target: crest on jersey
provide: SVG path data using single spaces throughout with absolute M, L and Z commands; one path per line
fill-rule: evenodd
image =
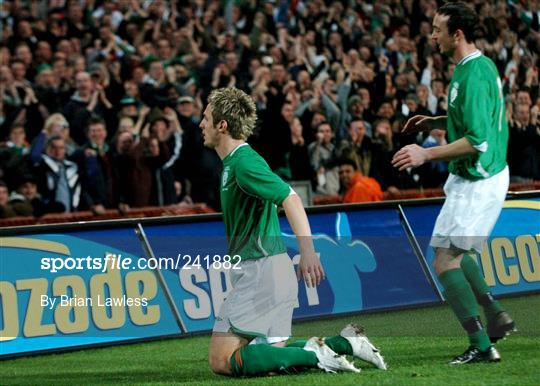
M 458 95 L 459 83 L 457 82 L 453 82 L 452 87 L 450 93 L 450 103 L 453 104 Z
M 226 184 L 228 180 L 229 173 L 230 167 L 228 166 L 227 165 L 224 169 L 222 176 L 222 186 L 223 188 Z

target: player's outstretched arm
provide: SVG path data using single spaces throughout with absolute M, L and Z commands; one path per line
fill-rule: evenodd
M 446 130 L 446 126 L 447 116 L 443 116 L 433 117 L 422 115 L 416 115 L 409 119 L 406 123 L 400 133 L 408 134 L 420 132 L 425 131 L 430 131 L 436 129 Z
M 442 160 L 447 161 L 475 154 L 478 152 L 465 137 L 446 145 L 431 147 L 433 148 L 423 148 L 415 144 L 408 145 L 404 147 L 395 154 L 392 160 L 392 164 L 401 171 L 411 167 L 417 167 L 429 161 L 433 161 Z
M 313 287 L 319 284 L 323 280 L 325 275 L 324 270 L 314 249 L 310 227 L 307 216 L 302 204 L 301 200 L 297 194 L 291 194 L 283 201 L 282 205 L 292 229 L 297 238 L 301 255 L 298 272 L 298 280 L 303 277 L 308 287 Z

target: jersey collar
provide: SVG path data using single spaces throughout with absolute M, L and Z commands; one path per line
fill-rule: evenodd
M 457 66 L 462 65 L 473 59 L 480 57 L 482 55 L 481 51 L 477 49 L 475 51 L 464 57 L 457 63 Z
M 236 151 L 240 148 L 244 146 L 246 146 L 249 144 L 247 143 L 243 143 L 239 145 L 232 150 L 227 156 L 228 157 L 232 157 Z

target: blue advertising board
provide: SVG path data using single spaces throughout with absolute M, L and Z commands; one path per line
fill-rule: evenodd
M 208 221 L 195 224 L 186 223 L 180 224 L 154 225 L 143 226 L 151 248 L 155 256 L 160 262 L 161 266 L 160 271 L 175 303 L 184 324 L 187 332 L 203 331 L 212 329 L 214 322 L 214 317 L 231 287 L 227 270 L 222 268 L 216 269 L 212 267 L 214 255 L 220 259 L 226 255 L 228 250 L 227 241 L 224 235 L 224 227 L 222 221 Z
M 422 270 L 404 232 L 396 209 L 373 209 L 308 215 L 314 238 L 314 244 L 326 272 L 326 279 L 317 288 L 308 288 L 301 282 L 299 289 L 299 307 L 295 309 L 293 318 L 302 318 L 429 303 L 439 300 Z M 161 270 L 188 332 L 208 330 L 212 328 L 217 313 L 231 286 L 227 270 L 223 267 L 216 269 L 205 263 L 204 257 L 223 256 L 227 254 L 227 245 L 222 222 L 199 223 L 195 228 L 192 224 L 160 225 L 144 227 L 150 245 L 156 257 L 163 260 L 173 258 L 180 263 L 178 267 Z M 299 263 L 297 242 L 285 218 L 281 218 L 282 237 L 295 266 Z M 192 262 L 198 257 L 200 265 L 195 267 Z
M 132 227 L 125 229 L 71 232 L 62 234 L 43 234 L 2 238 L 0 252 L 0 293 L 1 297 L 0 318 L 0 356 L 45 350 L 169 335 L 180 332 L 155 275 L 151 270 L 139 269 L 135 263 L 143 256 L 141 247 Z M 129 258 L 133 261 L 129 266 L 124 264 Z
M 210 330 L 221 305 L 231 288 L 229 272 L 238 263 L 226 258 L 228 249 L 222 221 L 217 215 L 193 220 L 143 221 L 142 226 L 136 221 L 114 225 L 102 224 L 74 229 L 65 227 L 47 233 L 37 230 L 2 232 L 0 239 L 0 357 L 54 350 L 172 336 Z M 404 207 L 403 212 L 420 246 L 420 252 L 407 236 L 409 229 L 401 219 L 398 205 L 335 207 L 309 214 L 315 247 L 326 272 L 326 278 L 318 288 L 308 288 L 299 282 L 299 303 L 292 318 L 298 319 L 425 304 L 439 301 L 438 293 L 424 272 L 423 252 L 429 265 L 434 258 L 428 241 L 441 204 L 427 204 Z M 540 198 L 507 201 L 493 233 L 481 254 L 476 256 L 495 295 L 540 290 Z M 297 241 L 286 219 L 281 217 L 282 237 L 294 266 L 299 264 Z
M 421 268 L 400 222 L 397 209 L 367 209 L 354 211 L 319 214 L 311 214 L 309 218 L 314 238 L 315 249 L 319 254 L 328 279 L 317 288 L 308 290 L 317 293 L 318 304 L 314 304 L 306 295 L 307 289 L 304 285 L 300 286 L 299 298 L 300 306 L 294 313 L 294 317 L 304 317 L 362 311 L 432 302 L 438 299 Z M 299 260 L 296 244 L 286 219 L 282 224 L 286 244 L 295 264 Z
M 507 200 L 491 235 L 485 243 L 481 253 L 471 253 L 472 257 L 479 263 L 486 281 L 495 295 L 535 291 L 540 290 L 540 198 L 535 198 Z M 433 274 L 434 274 L 432 264 L 434 257 L 433 248 L 429 247 L 429 241 L 434 224 L 442 204 L 432 205 L 403 207 L 404 212 L 418 241 Z

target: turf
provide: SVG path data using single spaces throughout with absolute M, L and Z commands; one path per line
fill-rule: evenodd
M 365 363 L 356 361 L 363 371 L 359 374 L 328 374 L 315 370 L 296 375 L 235 379 L 213 375 L 208 368 L 206 356 L 209 337 L 204 336 L 160 341 L 16 359 L 0 362 L 0 381 L 1 385 L 16 384 L 47 385 L 116 384 L 137 385 L 141 384 L 164 385 L 180 384 L 207 385 L 225 384 L 266 385 L 313 385 L 317 384 L 352 385 L 538 385 L 540 380 L 540 294 L 503 300 L 503 304 L 513 315 L 519 331 L 497 345 L 504 360 L 496 364 L 476 364 L 454 367 L 446 364 L 452 355 L 461 353 L 466 347 L 466 340 L 448 307 L 440 306 L 419 309 L 368 314 L 299 323 L 294 325 L 294 336 L 333 335 L 347 323 L 352 321 L 363 324 L 372 342 L 380 348 L 390 366 L 388 372 L 380 371 Z

